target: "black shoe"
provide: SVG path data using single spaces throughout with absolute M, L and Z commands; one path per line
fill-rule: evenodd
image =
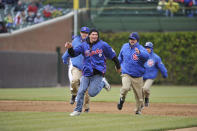
M 122 109 L 124 101 L 121 97 L 120 100 L 118 104 L 117 103 L 117 107 L 120 111 Z
M 90 112 L 89 111 L 89 108 L 88 108 L 83 111 L 86 113 Z
M 145 106 L 148 107 L 149 105 L 149 98 L 145 98 Z
M 137 115 L 141 115 L 141 111 L 136 111 L 135 115 L 136 114 Z
M 72 105 L 76 102 L 75 101 L 76 96 L 74 95 L 73 94 L 70 101 L 70 105 L 71 103 Z

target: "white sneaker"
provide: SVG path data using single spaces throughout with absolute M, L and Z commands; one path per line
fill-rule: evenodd
M 70 116 L 78 116 L 82 113 L 81 112 L 75 111 L 71 113 L 70 112 Z
M 111 86 L 110 85 L 104 77 L 103 79 L 104 84 L 105 82 L 104 88 L 108 91 L 112 90 L 111 89 Z

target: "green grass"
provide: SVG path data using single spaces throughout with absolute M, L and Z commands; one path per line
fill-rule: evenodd
M 64 131 L 126 131 L 162 131 L 172 129 L 191 127 L 197 126 L 197 117 L 170 116 L 157 116 L 143 115 L 139 116 L 128 114 L 112 114 L 94 113 L 82 114 L 78 117 L 70 117 L 68 112 L 5 112 L 0 112 L 0 131 Z M 70 97 L 70 92 L 69 88 L 21 88 L 19 89 L 0 89 L 0 100 L 32 100 L 41 101 L 39 100 L 48 101 L 69 101 Z M 153 86 L 151 89 L 151 103 L 170 103 L 193 104 L 197 104 L 197 88 L 188 86 Z M 112 90 L 109 92 L 104 91 L 103 89 L 99 95 L 91 99 L 91 101 L 116 102 L 119 100 L 119 94 L 120 86 L 112 86 Z M 126 100 L 130 102 L 134 102 L 134 96 L 132 91 L 130 91 Z
M 0 100 L 38 100 L 47 101 L 69 101 L 70 97 L 70 92 L 69 88 L 20 88 L 18 89 L 0 89 Z M 197 104 L 197 87 L 185 86 L 153 86 L 152 88 L 151 86 L 151 91 L 150 102 L 155 103 L 168 103 L 189 104 Z M 112 86 L 112 90 L 109 92 L 105 91 L 107 90 L 102 90 L 100 94 L 99 94 L 95 97 L 91 98 L 91 101 L 115 102 L 119 101 L 120 86 Z M 133 91 L 132 90 L 128 93 L 126 101 L 131 102 L 135 102 Z
M 143 115 L 139 116 L 124 114 L 102 114 L 96 113 L 83 114 L 78 117 L 69 117 L 69 113 L 53 112 L 0 112 L 0 130 L 3 131 L 60 131 L 161 131 L 165 130 L 172 129 L 187 127 L 197 126 L 197 118 L 181 117 L 154 116 Z
M 17 89 L 11 88 L 8 88 L 4 89 L 0 89 L 0 100 L 27 100 L 40 101 L 62 101 L 69 97 L 69 89 L 67 88 L 15 88 Z

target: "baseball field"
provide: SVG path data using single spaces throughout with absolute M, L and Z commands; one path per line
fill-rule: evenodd
M 157 131 L 172 130 L 182 128 L 186 128 L 185 131 L 187 131 L 189 127 L 197 127 L 197 86 L 153 86 L 151 89 L 150 106 L 142 111 L 142 115 L 134 115 L 135 101 L 132 91 L 128 92 L 127 98 L 122 110 L 120 111 L 116 108 L 119 97 L 119 92 L 120 86 L 112 86 L 112 90 L 108 92 L 104 89 L 98 96 L 91 98 L 90 109 L 90 113 L 83 113 L 79 116 L 71 117 L 68 115 L 74 110 L 75 105 L 69 105 L 70 93 L 69 88 L 65 87 L 57 88 L 34 88 L 0 89 L 0 131 Z

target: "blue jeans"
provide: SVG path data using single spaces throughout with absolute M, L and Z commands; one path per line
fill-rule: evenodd
M 77 104 L 75 109 L 74 110 L 79 112 L 83 111 L 82 110 L 84 99 L 84 95 L 87 89 L 88 89 L 88 92 L 89 96 L 93 97 L 95 96 L 101 91 L 105 84 L 104 83 L 102 80 L 103 78 L 103 76 L 99 75 L 95 75 L 90 77 L 82 76 L 82 77 L 80 81 L 80 86 L 78 90 L 77 97 Z

